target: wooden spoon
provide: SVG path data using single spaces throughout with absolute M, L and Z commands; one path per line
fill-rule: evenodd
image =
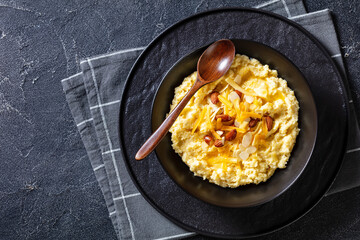
M 140 160 L 144 158 L 153 151 L 158 144 L 166 134 L 169 130 L 183 109 L 194 94 L 203 86 L 207 84 L 215 81 L 222 77 L 226 73 L 230 67 L 234 59 L 235 55 L 235 48 L 233 43 L 230 40 L 224 39 L 215 42 L 206 49 L 200 57 L 197 64 L 197 78 L 194 84 L 187 94 L 184 97 L 159 127 L 142 146 L 137 153 L 135 157 L 136 160 Z

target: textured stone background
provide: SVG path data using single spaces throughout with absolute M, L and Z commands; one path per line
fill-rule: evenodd
M 94 176 L 84 148 L 66 103 L 60 80 L 77 72 L 79 59 L 116 50 L 145 46 L 167 27 L 179 20 L 195 13 L 218 7 L 231 6 L 238 6 L 240 1 L 225 0 L 207 1 L 194 0 L 185 2 L 165 0 L 143 1 L 112 0 L 104 1 L 89 0 L 67 1 L 10 1 L 0 0 L 0 188 L 0 239 L 116 239 L 103 198 Z M 324 198 L 316 207 L 300 220 L 282 230 L 259 239 L 337 239 L 360 239 L 360 188 L 356 188 Z M 360 4 L 358 0 L 331 1 L 303 0 L 309 12 L 328 8 L 333 11 L 343 55 L 346 63 L 355 106 L 360 106 Z M 248 6 L 256 1 L 241 1 Z M 192 239 L 202 239 L 198 236 Z M 360 111 L 357 107 L 358 116 Z

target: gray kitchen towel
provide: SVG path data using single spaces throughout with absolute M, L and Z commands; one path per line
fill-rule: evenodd
M 85 147 L 94 172 L 104 196 L 114 228 L 119 239 L 175 239 L 195 235 L 176 226 L 161 215 L 148 204 L 140 194 L 130 179 L 121 156 L 121 151 L 118 139 L 118 125 L 119 107 L 123 85 L 130 69 L 136 59 L 145 47 L 140 47 L 135 49 L 129 49 L 86 59 L 80 63 L 82 72 L 62 80 L 62 84 L 69 107 L 71 111 Z M 289 18 L 303 26 L 322 42 L 345 75 L 342 58 L 334 27 L 329 9 L 307 14 L 301 0 L 271 0 L 255 7 L 275 12 Z M 350 99 L 351 115 L 348 149 L 341 171 L 329 193 L 333 193 L 360 185 L 360 163 L 358 157 L 360 145 L 357 141 L 359 132 L 352 101 Z

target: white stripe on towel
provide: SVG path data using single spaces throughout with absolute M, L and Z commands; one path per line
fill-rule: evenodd
M 112 199 L 115 201 L 126 198 L 129 198 L 141 195 L 140 193 L 133 193 L 135 194 L 131 194 L 127 195 L 114 198 Z
M 90 68 L 93 80 L 97 98 L 97 100 L 103 122 L 104 128 L 106 135 L 108 143 L 110 149 L 112 149 L 112 145 L 106 119 L 105 118 L 104 110 L 103 110 L 99 93 L 99 89 L 97 83 L 93 66 L 92 65 L 91 61 L 87 60 Z M 124 193 L 120 176 L 119 170 L 116 164 L 116 161 L 114 153 L 111 153 L 112 161 L 116 175 L 118 181 L 120 193 L 121 193 L 121 196 L 124 196 Z M 123 198 L 123 202 L 126 214 L 129 224 L 132 239 L 135 239 L 134 232 L 129 212 L 126 202 L 125 198 Z
M 88 122 L 94 121 L 93 120 L 93 118 L 89 118 L 89 119 L 83 121 L 77 124 L 77 128 L 78 127 Z
M 100 104 L 93 106 L 90 107 L 91 111 L 93 109 L 99 108 L 100 106 L 100 108 L 104 106 L 107 106 L 121 102 L 119 101 L 121 100 L 116 100 L 111 102 Z
M 122 150 L 119 148 L 115 149 L 114 149 L 107 151 L 103 152 L 102 155 L 104 155 L 115 152 Z

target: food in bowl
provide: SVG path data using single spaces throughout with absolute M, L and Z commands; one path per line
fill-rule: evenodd
M 170 129 L 173 148 L 180 156 L 194 174 L 220 186 L 235 188 L 239 186 L 253 183 L 257 184 L 267 181 L 274 173 L 277 168 L 285 168 L 299 132 L 298 123 L 299 104 L 293 91 L 287 86 L 287 82 L 283 79 L 279 78 L 276 70 L 271 70 L 268 65 L 263 65 L 257 60 L 244 55 L 236 54 L 234 61 L 228 72 L 220 79 L 201 88 L 191 99 Z M 169 110 L 171 110 L 176 106 L 189 90 L 196 80 L 196 71 L 183 81 L 175 90 L 175 95 Z

